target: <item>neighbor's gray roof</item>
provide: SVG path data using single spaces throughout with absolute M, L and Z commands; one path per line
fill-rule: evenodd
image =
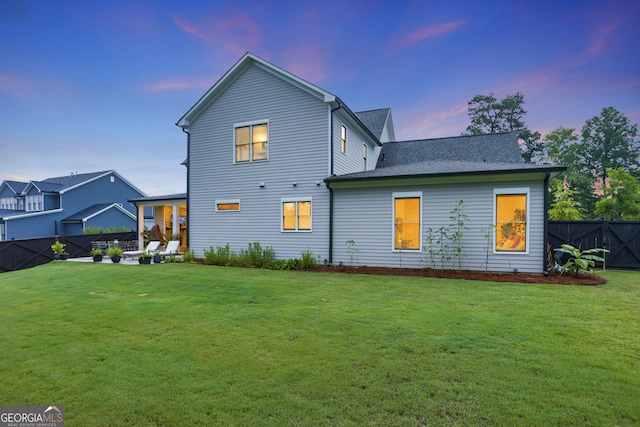
M 67 217 L 62 220 L 63 222 L 81 221 L 86 218 L 93 215 L 113 205 L 113 203 L 103 203 L 101 204 L 96 204 L 89 207 Z
M 10 188 L 11 188 L 14 193 L 19 194 L 25 189 L 28 184 L 28 182 L 17 181 L 9 180 L 5 180 L 6 185 Z
M 384 108 L 382 109 L 370 110 L 355 113 L 362 123 L 379 139 L 381 138 L 383 130 L 390 112 L 390 108 Z
M 152 196 L 144 197 L 140 198 L 128 199 L 129 202 L 134 203 L 138 202 L 159 201 L 167 201 L 183 199 L 187 199 L 187 193 L 178 193 L 176 194 L 162 195 L 156 196 Z
M 523 161 L 516 132 L 453 137 L 384 143 L 377 161 L 376 169 L 411 163 L 429 161 L 462 161 L 500 163 L 516 163 L 522 165 Z

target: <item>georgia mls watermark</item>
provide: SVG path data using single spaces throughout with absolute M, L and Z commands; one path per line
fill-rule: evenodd
M 0 427 L 63 427 L 64 423 L 64 411 L 62 406 L 0 406 Z

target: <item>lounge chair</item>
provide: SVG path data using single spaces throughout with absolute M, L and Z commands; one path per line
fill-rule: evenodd
M 180 241 L 169 241 L 164 251 L 159 252 L 158 256 L 159 255 L 163 257 L 167 256 L 178 255 L 179 251 Z
M 150 241 L 145 250 L 128 251 L 124 251 L 122 256 L 125 260 L 128 257 L 132 257 L 139 256 L 148 251 L 152 252 L 157 250 L 161 243 L 160 241 Z

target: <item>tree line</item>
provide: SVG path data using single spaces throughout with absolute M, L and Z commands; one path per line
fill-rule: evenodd
M 640 143 L 637 124 L 632 124 L 626 116 L 613 107 L 604 107 L 600 114 L 587 120 L 579 133 L 574 129 L 560 126 L 543 137 L 540 133 L 529 129 L 524 120 L 526 115 L 524 94 L 518 93 L 498 99 L 491 93 L 487 95 L 477 95 L 468 102 L 468 113 L 471 123 L 462 134 L 469 135 L 517 131 L 524 161 L 531 164 L 566 166 L 566 172 L 550 180 L 549 205 L 549 219 L 556 220 L 602 219 L 615 220 L 640 220 Z

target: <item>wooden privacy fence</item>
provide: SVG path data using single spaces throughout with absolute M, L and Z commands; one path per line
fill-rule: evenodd
M 55 241 L 55 236 L 51 237 L 17 240 L 4 241 L 0 242 L 0 273 L 33 267 L 53 261 L 53 254 L 51 246 Z M 106 240 L 111 241 L 116 239 L 122 241 L 138 239 L 135 232 L 120 232 L 118 233 L 93 234 L 68 236 L 60 235 L 59 240 L 65 245 L 65 250 L 69 253 L 69 257 L 87 257 L 91 248 L 91 241 L 98 240 Z
M 601 248 L 611 251 L 606 254 L 606 269 L 627 269 L 640 270 L 640 221 L 595 221 L 549 221 L 548 228 L 548 241 L 552 248 L 558 248 L 564 243 L 570 244 L 575 247 L 584 249 Z

